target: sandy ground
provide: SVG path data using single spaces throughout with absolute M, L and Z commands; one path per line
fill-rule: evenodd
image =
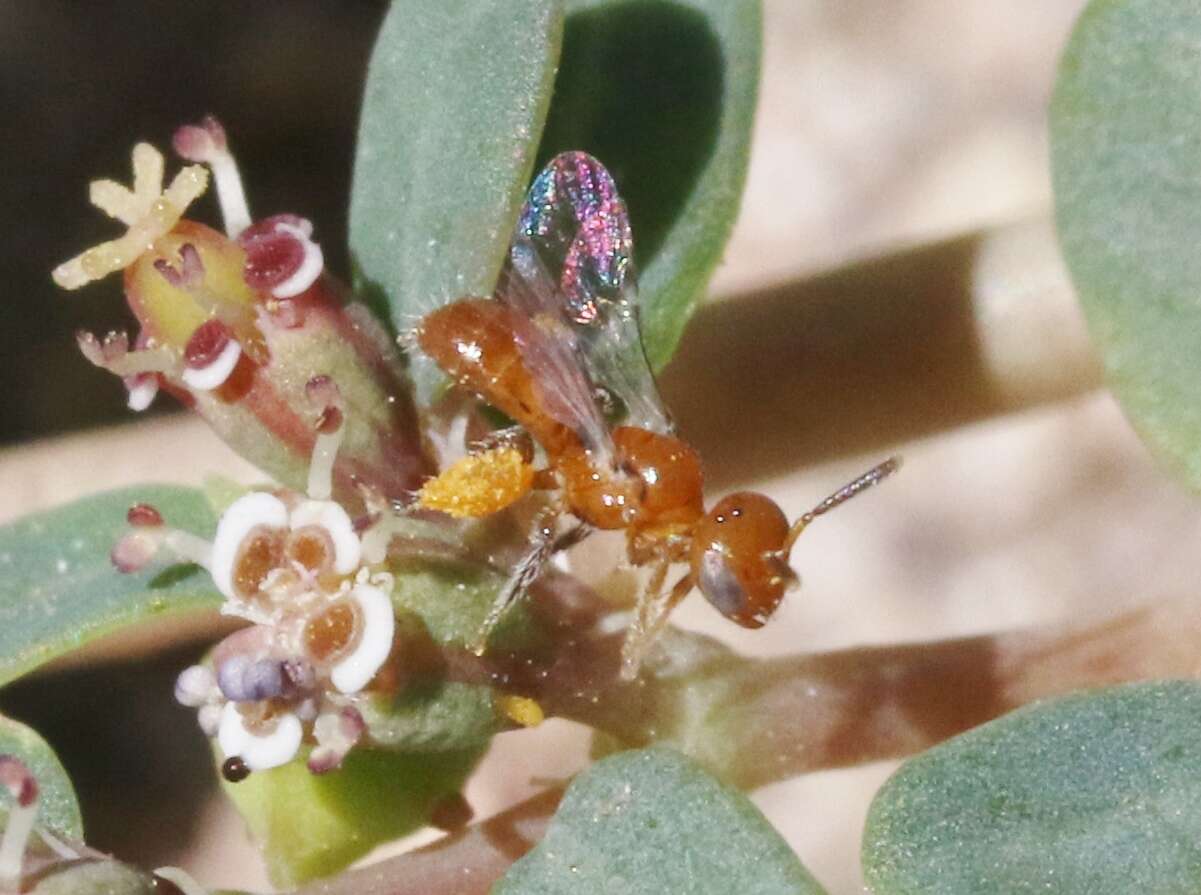
M 686 606 L 680 621 L 727 637 L 739 650 L 763 654 L 932 638 L 1083 616 L 1182 591 L 1200 572 L 1195 554 L 1178 546 L 1201 529 L 1201 507 L 1159 473 L 1107 394 L 1093 390 L 1075 398 L 893 442 L 884 433 L 869 456 L 832 456 L 801 468 L 741 463 L 721 450 L 720 430 L 689 409 L 682 420 L 700 432 L 699 447 L 723 460 L 709 472 L 719 485 L 756 483 L 794 514 L 890 449 L 903 452 L 907 466 L 893 482 L 808 532 L 793 556 L 805 585 L 763 632 L 729 634 L 703 605 Z M 714 288 L 715 300 L 733 300 L 903 246 L 1047 211 L 1049 193 L 1044 116 L 1056 59 L 1079 2 L 900 0 L 888 3 L 768 1 L 764 81 L 745 206 Z M 107 486 L 144 480 L 147 451 L 155 456 L 156 478 L 195 482 L 210 469 L 251 480 L 253 473 L 193 421 L 171 420 L 9 450 L 0 455 L 0 487 L 6 516 L 60 502 Z M 892 764 L 816 774 L 767 787 L 754 797 L 833 895 L 862 891 L 857 842 L 871 795 L 893 769 Z M 467 794 L 482 815 L 532 792 L 531 780 L 567 775 L 587 761 L 585 732 L 558 722 L 499 739 Z M 265 886 L 250 849 L 221 802 L 206 803 L 197 836 L 168 854 L 210 885 Z M 845 420 L 806 418 L 806 406 L 790 408 L 813 439 L 837 441 Z M 668 371 L 667 393 L 688 405 L 687 376 Z M 892 395 L 898 418 L 930 395 Z M 792 430 L 783 424 L 754 437 L 768 441 Z M 787 407 L 789 394 L 763 396 Z

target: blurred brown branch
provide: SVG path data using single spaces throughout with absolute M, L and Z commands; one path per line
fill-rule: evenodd
M 1144 608 L 1089 627 L 1069 626 L 956 639 L 933 643 L 851 649 L 825 654 L 763 660 L 740 658 L 713 640 L 671 631 L 658 655 L 635 684 L 616 685 L 621 637 L 613 635 L 572 643 L 538 695 L 550 711 L 588 723 L 632 746 L 657 742 L 675 745 L 736 785 L 749 789 L 806 772 L 906 756 L 1034 700 L 1125 681 L 1195 676 L 1201 669 L 1201 617 L 1193 600 L 1175 600 Z M 507 867 L 537 842 L 561 794 L 557 789 L 542 794 L 499 815 L 417 851 L 298 890 L 298 895 L 394 895 L 485 892 Z
M 720 490 L 831 458 L 887 448 L 913 438 L 1021 408 L 1075 396 L 1100 384 L 1100 370 L 1059 254 L 1050 221 L 1036 220 L 982 231 L 861 262 L 830 273 L 705 305 L 695 315 L 675 358 L 661 376 L 662 391 L 684 434 L 704 456 L 711 486 Z

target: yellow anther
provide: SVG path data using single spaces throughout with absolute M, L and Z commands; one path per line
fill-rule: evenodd
M 481 518 L 501 510 L 515 502 L 530 490 L 533 484 L 534 472 L 518 450 L 508 447 L 500 447 L 483 452 L 466 456 L 423 485 L 417 496 L 416 507 L 440 511 L 457 518 Z
M 60 265 L 53 271 L 53 279 L 61 288 L 74 289 L 131 265 L 161 237 L 173 229 L 191 203 L 206 190 L 208 179 L 207 170 L 198 165 L 182 168 L 165 192 L 162 187 L 164 162 L 161 153 L 150 144 L 138 143 L 132 153 L 133 191 L 111 180 L 96 180 L 90 186 L 90 201 L 111 217 L 125 224 L 129 228 L 124 236 L 98 245 Z
M 523 727 L 535 727 L 542 723 L 545 718 L 544 712 L 539 703 L 531 698 L 507 694 L 498 697 L 497 703 L 504 715 L 517 724 Z

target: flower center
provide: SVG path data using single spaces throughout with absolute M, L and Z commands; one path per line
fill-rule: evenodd
M 319 525 L 308 525 L 291 532 L 285 544 L 285 552 L 288 559 L 299 564 L 309 571 L 315 573 L 322 573 L 332 568 L 335 558 L 335 548 L 331 536 Z
M 260 592 L 263 583 L 271 571 L 281 564 L 284 554 L 282 533 L 278 530 L 264 526 L 255 526 L 243 540 L 234 563 L 233 578 L 234 589 L 242 598 L 249 598 Z
M 357 608 L 351 600 L 340 600 L 318 615 L 310 619 L 304 628 L 304 640 L 306 649 L 311 658 L 318 663 L 328 663 L 346 652 L 355 640 L 358 630 L 362 627 Z

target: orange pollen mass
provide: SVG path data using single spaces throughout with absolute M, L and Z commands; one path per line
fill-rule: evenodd
M 359 613 L 349 600 L 341 600 L 310 620 L 305 626 L 303 634 L 306 649 L 311 658 L 318 663 L 326 663 L 347 651 L 353 642 L 360 627 Z
M 306 526 L 290 534 L 285 545 L 285 551 L 288 559 L 298 563 L 309 571 L 318 572 L 326 570 L 333 564 L 335 550 L 330 537 L 320 526 Z
M 418 493 L 416 503 L 418 507 L 440 511 L 457 518 L 482 518 L 503 509 L 518 500 L 533 487 L 534 471 L 524 459 L 520 451 L 511 447 L 498 447 L 462 458 L 434 478 L 426 482 Z
M 243 597 L 251 597 L 259 592 L 263 582 L 270 572 L 282 564 L 283 556 L 283 539 L 280 531 L 263 526 L 257 526 L 243 540 L 234 563 L 233 576 L 233 585 L 236 592 Z

